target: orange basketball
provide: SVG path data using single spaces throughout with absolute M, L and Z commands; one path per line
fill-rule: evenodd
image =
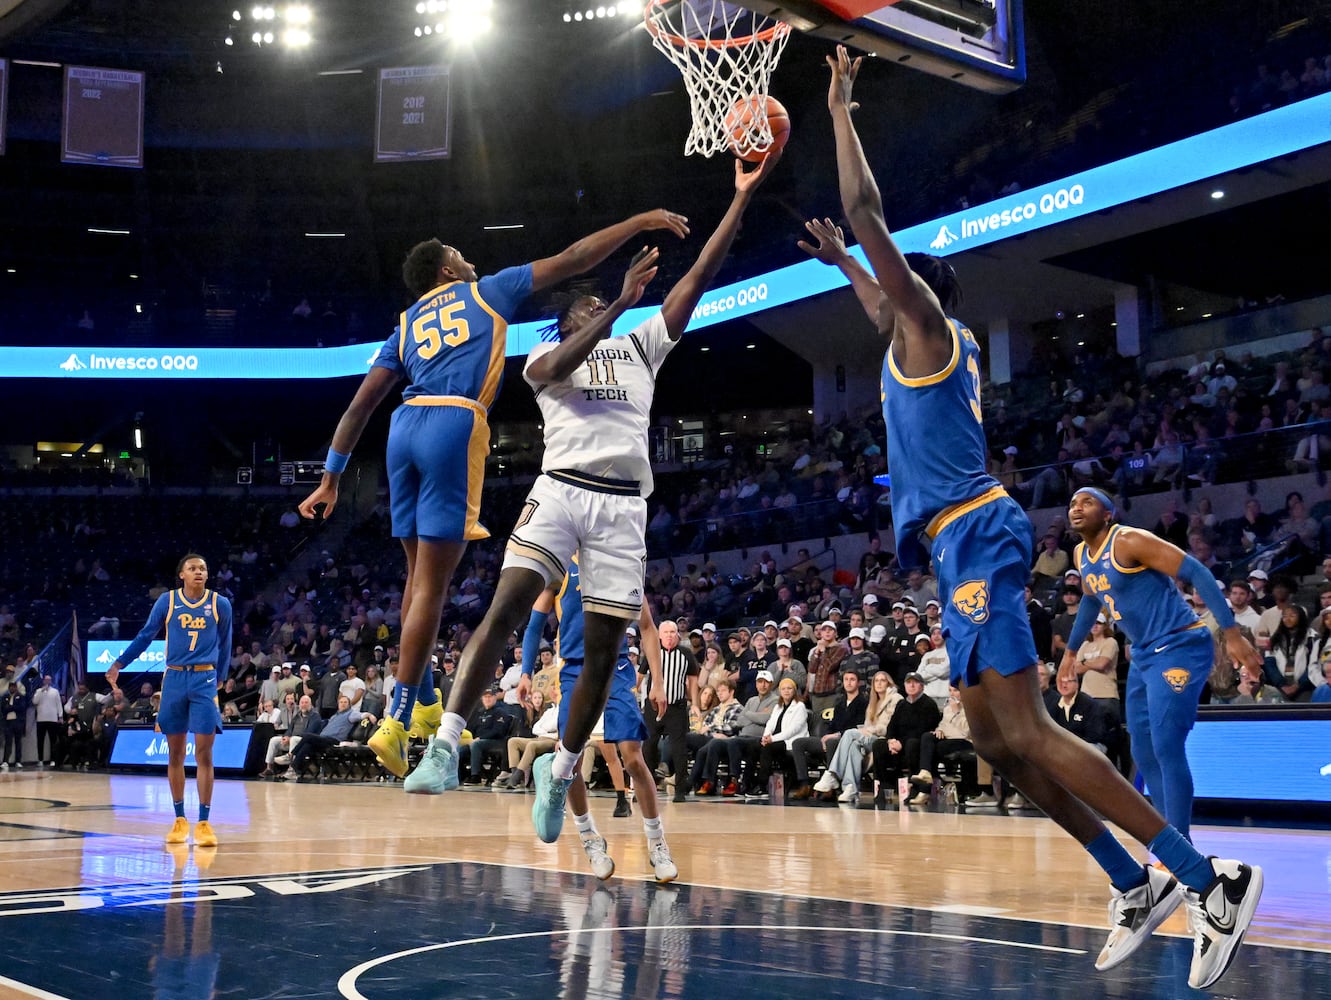
M 755 150 L 751 146 L 758 141 L 761 126 L 759 97 L 753 96 L 740 101 L 727 113 L 724 123 L 732 153 L 747 162 L 760 163 L 770 152 L 782 150 L 789 138 L 790 124 L 788 112 L 780 102 L 770 96 L 765 98 L 766 117 L 772 136 L 772 142 L 766 149 Z

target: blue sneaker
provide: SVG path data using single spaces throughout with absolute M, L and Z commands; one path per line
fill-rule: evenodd
M 536 794 L 532 809 L 532 818 L 539 839 L 546 843 L 555 843 L 560 835 L 564 818 L 567 792 L 572 779 L 557 779 L 552 774 L 554 754 L 544 754 L 533 763 L 533 778 Z
M 424 755 L 415 769 L 406 778 L 403 786 L 406 793 L 437 794 L 459 787 L 457 752 L 445 742 L 435 737 L 431 737 Z

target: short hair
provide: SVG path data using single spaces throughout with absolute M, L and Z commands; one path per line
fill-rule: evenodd
M 403 279 L 409 292 L 418 299 L 436 285 L 439 271 L 444 262 L 444 246 L 436 237 L 413 246 L 407 254 L 402 270 Z
M 950 310 L 961 302 L 961 286 L 955 270 L 951 264 L 942 258 L 922 253 L 909 253 L 904 255 L 908 266 L 934 293 L 945 312 Z
M 179 561 L 176 568 L 176 576 L 178 577 L 188 562 L 194 559 L 202 561 L 206 564 L 206 559 L 202 555 L 195 552 L 188 552 Z
M 585 298 L 602 298 L 598 285 L 591 279 L 583 279 L 574 282 L 551 295 L 546 312 L 551 315 L 551 322 L 541 330 L 543 334 L 552 334 L 562 337 L 566 322 L 574 306 Z

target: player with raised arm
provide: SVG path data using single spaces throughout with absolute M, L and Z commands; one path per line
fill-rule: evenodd
M 458 250 L 433 238 L 411 248 L 403 267 L 403 279 L 416 301 L 404 311 L 335 429 L 320 486 L 299 505 L 303 517 L 330 516 L 337 504 L 340 478 L 372 413 L 403 377 L 409 380 L 401 405 L 393 414 L 387 449 L 393 535 L 401 540 L 407 560 L 407 579 L 403 589 L 400 656 L 392 706 L 368 743 L 392 774 L 406 775 L 408 735 L 428 736 L 437 728 L 443 713 L 432 680 L 425 674 L 437 637 L 448 584 L 469 542 L 490 536 L 478 522 L 485 461 L 491 444 L 487 416 L 499 392 L 504 369 L 507 326 L 520 304 L 532 294 L 592 269 L 637 233 L 665 229 L 682 238 L 688 234 L 686 217 L 662 209 L 642 213 L 584 237 L 556 255 L 482 277 Z
M 626 639 L 621 645 L 603 718 L 604 743 L 613 744 L 638 792 L 649 856 L 657 882 L 672 882 L 679 873 L 665 841 L 653 776 L 641 751 L 648 733 L 636 697 L 637 672 L 628 655 L 629 647 Z M 556 651 L 560 661 L 559 731 L 562 736 L 566 724 L 571 692 L 581 671 L 584 658 L 582 597 L 578 559 L 575 555 L 563 580 L 545 590 L 534 604 L 523 639 L 523 673 L 518 685 L 519 699 L 525 702 L 531 687 L 531 665 L 537 661 L 540 639 L 551 612 L 557 619 Z M 588 810 L 588 794 L 579 770 L 567 791 L 573 819 L 594 874 L 604 881 L 616 870 L 605 841 Z M 660 693 L 661 649 L 654 619 L 645 600 L 639 618 L 641 647 L 654 682 L 651 689 L 658 700 L 654 708 L 663 713 L 665 700 Z M 548 769 L 554 757 L 548 753 L 537 760 L 533 769 Z
M 873 308 L 857 284 L 856 293 L 888 343 L 881 377 L 898 555 L 904 566 L 920 561 L 920 533 L 932 540 L 931 556 L 945 608 L 943 622 L 954 684 L 960 688 L 976 749 L 1082 845 L 1107 873 L 1114 888 L 1110 908 L 1112 931 L 1095 965 L 1102 970 L 1122 963 L 1178 904 L 1177 883 L 1181 881 L 1195 939 L 1189 985 L 1204 989 L 1225 973 L 1253 916 L 1263 886 L 1261 868 L 1204 857 L 1136 792 L 1103 754 L 1054 725 L 1040 698 L 1035 649 L 1025 609 L 1024 589 L 1031 557 L 1029 521 L 1020 507 L 987 472 L 980 392 L 979 348 L 970 330 L 946 315 L 960 291 L 954 270 L 946 261 L 924 254 L 903 255 L 888 233 L 878 188 L 870 171 L 852 121 L 852 87 L 861 63 L 839 45 L 831 69 L 828 105 L 833 120 L 842 208 L 869 262 L 880 295 Z M 1096 813 L 1114 822 L 1161 860 L 1169 872 L 1141 865 L 1116 839 Z M 921 450 L 917 442 L 924 437 L 949 442 L 946 449 Z M 856 283 L 855 269 L 839 257 L 835 262 Z
M 1082 538 L 1073 557 L 1087 598 L 1081 602 L 1060 667 L 1059 678 L 1078 678 L 1077 651 L 1090 633 L 1091 626 L 1102 609 L 1133 644 L 1126 691 L 1125 717 L 1132 743 L 1132 752 L 1153 797 L 1170 823 L 1189 839 L 1195 785 L 1185 751 L 1187 738 L 1196 721 L 1200 697 L 1214 664 L 1214 646 L 1209 631 L 1181 596 L 1174 582 L 1178 578 L 1191 585 L 1213 614 L 1222 631 L 1229 657 L 1260 674 L 1263 658 L 1242 635 L 1224 595 L 1210 571 L 1194 557 L 1154 534 L 1118 524 L 1114 502 L 1100 489 L 1085 486 L 1074 492 L 1069 505 L 1069 524 Z
M 178 562 L 177 575 L 183 586 L 159 596 L 143 629 L 107 670 L 107 679 L 114 687 L 120 671 L 137 659 L 165 628 L 165 668 L 156 728 L 165 735 L 168 747 L 168 780 L 176 816 L 165 840 L 168 845 L 185 843 L 190 838 L 190 825 L 185 816 L 185 759 L 190 733 L 194 734 L 198 819 L 193 834 L 196 847 L 216 847 L 218 840 L 209 820 L 214 778 L 212 752 L 216 734 L 224 728 L 216 692 L 229 673 L 233 611 L 227 598 L 207 589 L 208 571 L 204 557 L 189 552 Z
M 550 767 L 534 767 L 538 793 L 533 815 L 542 839 L 553 842 L 562 826 L 565 797 L 581 753 L 605 705 L 627 623 L 640 615 L 644 586 L 646 499 L 653 489 L 646 437 L 657 370 L 686 328 L 702 294 L 724 261 L 755 191 L 779 159 L 771 156 L 749 173 L 737 162 L 733 202 L 692 267 L 668 294 L 661 308 L 628 334 L 606 340 L 615 319 L 636 302 L 655 273 L 656 250 L 634 259 L 620 296 L 610 305 L 591 295 L 575 299 L 558 318 L 559 343 L 536 346 L 523 374 L 534 389 L 545 427 L 543 470 L 511 535 L 494 601 L 464 652 L 443 725 L 408 784 L 417 791 L 440 792 L 457 785 L 457 740 L 508 635 L 521 625 L 542 589 L 563 577 L 574 551 L 579 552 L 584 626 L 584 662 L 568 701 L 567 721 Z

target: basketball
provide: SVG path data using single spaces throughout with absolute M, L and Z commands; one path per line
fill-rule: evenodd
M 780 102 L 769 96 L 765 98 L 767 120 L 772 136 L 772 142 L 767 148 L 759 150 L 751 148 L 760 134 L 761 121 L 758 116 L 758 102 L 761 98 L 753 96 L 736 103 L 727 114 L 725 120 L 725 129 L 729 137 L 730 151 L 742 160 L 754 163 L 761 162 L 770 152 L 782 150 L 789 139 L 790 123 L 788 112 Z

